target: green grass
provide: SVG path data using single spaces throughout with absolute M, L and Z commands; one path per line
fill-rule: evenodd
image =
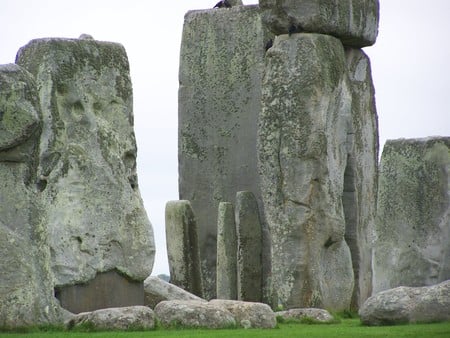
M 36 329 L 26 333 L 0 333 L 0 338 L 55 338 L 59 337 L 68 338 L 141 338 L 164 337 L 190 338 L 205 337 L 233 337 L 264 338 L 279 337 L 283 338 L 304 337 L 344 337 L 349 338 L 358 337 L 424 337 L 428 338 L 437 337 L 446 338 L 450 337 L 450 322 L 442 323 L 390 326 L 376 327 L 366 327 L 361 325 L 359 319 L 343 319 L 340 323 L 323 325 L 317 324 L 279 324 L 277 328 L 269 330 L 253 329 L 248 330 L 242 329 L 210 330 L 199 329 L 199 330 L 190 329 L 180 330 L 167 330 L 159 329 L 152 331 L 122 332 L 73 332 L 54 330 L 43 332 Z

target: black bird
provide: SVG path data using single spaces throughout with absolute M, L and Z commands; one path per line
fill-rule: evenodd
M 265 47 L 265 51 L 266 51 L 272 47 L 273 45 L 273 39 L 270 39 L 266 42 Z
M 232 7 L 228 0 L 222 0 L 218 2 L 213 8 L 230 8 Z
M 289 36 L 290 36 L 295 33 L 300 33 L 304 31 L 303 27 L 300 25 L 291 24 L 289 28 L 288 27 L 288 32 Z

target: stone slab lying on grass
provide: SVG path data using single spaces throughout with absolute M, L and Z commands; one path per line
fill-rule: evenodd
M 297 308 L 295 309 L 291 309 L 284 311 L 276 312 L 276 317 L 281 317 L 285 320 L 294 319 L 292 320 L 312 319 L 319 322 L 329 322 L 335 319 L 327 310 L 316 308 Z
M 217 299 L 210 301 L 210 304 L 219 306 L 230 311 L 235 318 L 237 325 L 246 328 L 274 328 L 276 325 L 276 318 L 275 314 L 270 307 L 266 304 L 254 302 L 249 302 L 230 300 L 223 300 Z
M 381 292 L 369 298 L 363 305 L 359 312 L 363 325 L 387 325 L 411 323 L 426 323 L 444 321 L 450 321 L 450 280 L 428 287 L 399 287 Z
M 169 300 L 193 300 L 202 301 L 201 298 L 177 286 L 167 282 L 158 277 L 153 276 L 149 276 L 144 282 L 145 304 L 147 306 L 154 308 L 159 302 Z
M 131 307 L 111 308 L 103 309 L 90 312 L 86 312 L 78 314 L 66 323 L 67 329 L 72 329 L 82 327 L 104 330 L 110 330 L 153 329 L 155 324 L 155 319 L 153 310 L 148 307 L 142 306 L 129 306 Z
M 201 301 L 192 301 L 175 300 L 171 301 L 161 301 L 155 308 L 155 315 L 163 327 L 201 328 L 208 328 L 213 329 L 224 328 L 228 328 L 236 326 L 236 322 L 233 315 L 223 307 Z

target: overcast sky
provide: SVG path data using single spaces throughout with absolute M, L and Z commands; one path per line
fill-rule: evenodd
M 154 228 L 157 253 L 153 274 L 168 273 L 164 229 L 164 209 L 166 201 L 178 199 L 177 146 L 177 104 L 179 52 L 184 14 L 191 9 L 212 8 L 217 0 L 182 0 L 176 1 L 120 0 L 0 0 L 0 64 L 13 63 L 18 49 L 32 39 L 46 37 L 60 37 L 77 38 L 82 33 L 91 34 L 95 39 L 118 42 L 125 46 L 130 63 L 134 94 L 135 128 L 138 146 L 138 170 L 140 190 L 150 219 Z M 423 137 L 437 135 L 450 137 L 450 0 L 381 0 L 381 16 L 378 40 L 375 46 L 363 49 L 371 58 L 379 121 L 381 150 L 386 139 Z M 256 0 L 244 0 L 244 4 L 258 3 Z

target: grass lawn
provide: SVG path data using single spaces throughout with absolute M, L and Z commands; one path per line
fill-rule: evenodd
M 450 338 L 450 322 L 443 323 L 423 324 L 393 326 L 373 327 L 369 327 L 361 326 L 359 319 L 344 319 L 340 324 L 279 324 L 277 328 L 269 330 L 253 329 L 203 330 L 186 329 L 188 330 L 168 330 L 158 329 L 153 331 L 121 332 L 73 332 L 61 331 L 14 333 L 0 333 L 0 338 L 54 338 L 58 337 L 77 338 L 139 338 L 144 337 L 148 338 L 157 337 L 198 338 L 196 337 L 233 337 L 264 338 L 279 337 L 283 338 L 300 337 L 344 337 L 348 338 L 357 337 L 424 337 L 428 338 L 435 337 Z

